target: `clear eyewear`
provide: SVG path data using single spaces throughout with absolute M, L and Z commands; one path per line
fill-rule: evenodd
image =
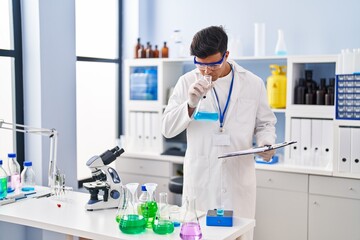
M 216 62 L 208 63 L 204 63 L 196 61 L 196 55 L 194 58 L 194 63 L 196 67 L 200 70 L 207 70 L 205 69 L 215 70 L 219 69 L 221 67 L 225 57 L 226 51 L 222 56 L 221 60 Z

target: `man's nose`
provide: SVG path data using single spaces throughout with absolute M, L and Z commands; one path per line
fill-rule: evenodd
M 211 68 L 210 68 L 207 66 L 205 66 L 205 71 L 204 69 L 205 74 L 211 73 L 212 72 Z

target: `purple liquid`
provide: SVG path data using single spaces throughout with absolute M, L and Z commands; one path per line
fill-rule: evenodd
M 198 240 L 202 238 L 202 234 L 201 231 L 200 226 L 198 223 L 192 222 L 187 222 L 189 223 L 184 223 L 181 228 L 180 234 L 180 238 L 184 240 Z

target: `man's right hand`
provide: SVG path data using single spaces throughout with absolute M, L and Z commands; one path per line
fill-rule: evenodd
M 196 81 L 189 87 L 188 96 L 188 104 L 190 108 L 196 108 L 199 102 L 201 97 L 206 94 L 207 91 L 211 88 L 211 84 L 210 84 L 206 81 L 202 79 Z

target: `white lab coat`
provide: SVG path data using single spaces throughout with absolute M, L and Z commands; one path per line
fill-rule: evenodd
M 219 133 L 219 122 L 197 121 L 188 116 L 188 108 L 187 103 L 189 86 L 197 79 L 201 77 L 200 72 L 196 69 L 181 76 L 176 85 L 174 91 L 164 112 L 162 127 L 162 134 L 166 137 L 172 137 L 187 129 L 187 148 L 184 160 L 184 177 L 183 196 L 195 195 L 197 209 L 204 211 L 221 207 L 234 210 L 234 215 L 247 218 L 255 218 L 256 185 L 254 156 L 250 155 L 235 157 L 219 160 L 218 156 L 223 153 L 252 148 L 254 134 L 258 144 L 275 144 L 275 128 L 276 118 L 269 107 L 264 82 L 257 76 L 241 67 L 233 61 L 229 61 L 234 69 L 234 82 L 232 94 L 226 115 L 224 128 L 226 133 L 230 135 L 230 146 L 213 146 L 213 133 Z

